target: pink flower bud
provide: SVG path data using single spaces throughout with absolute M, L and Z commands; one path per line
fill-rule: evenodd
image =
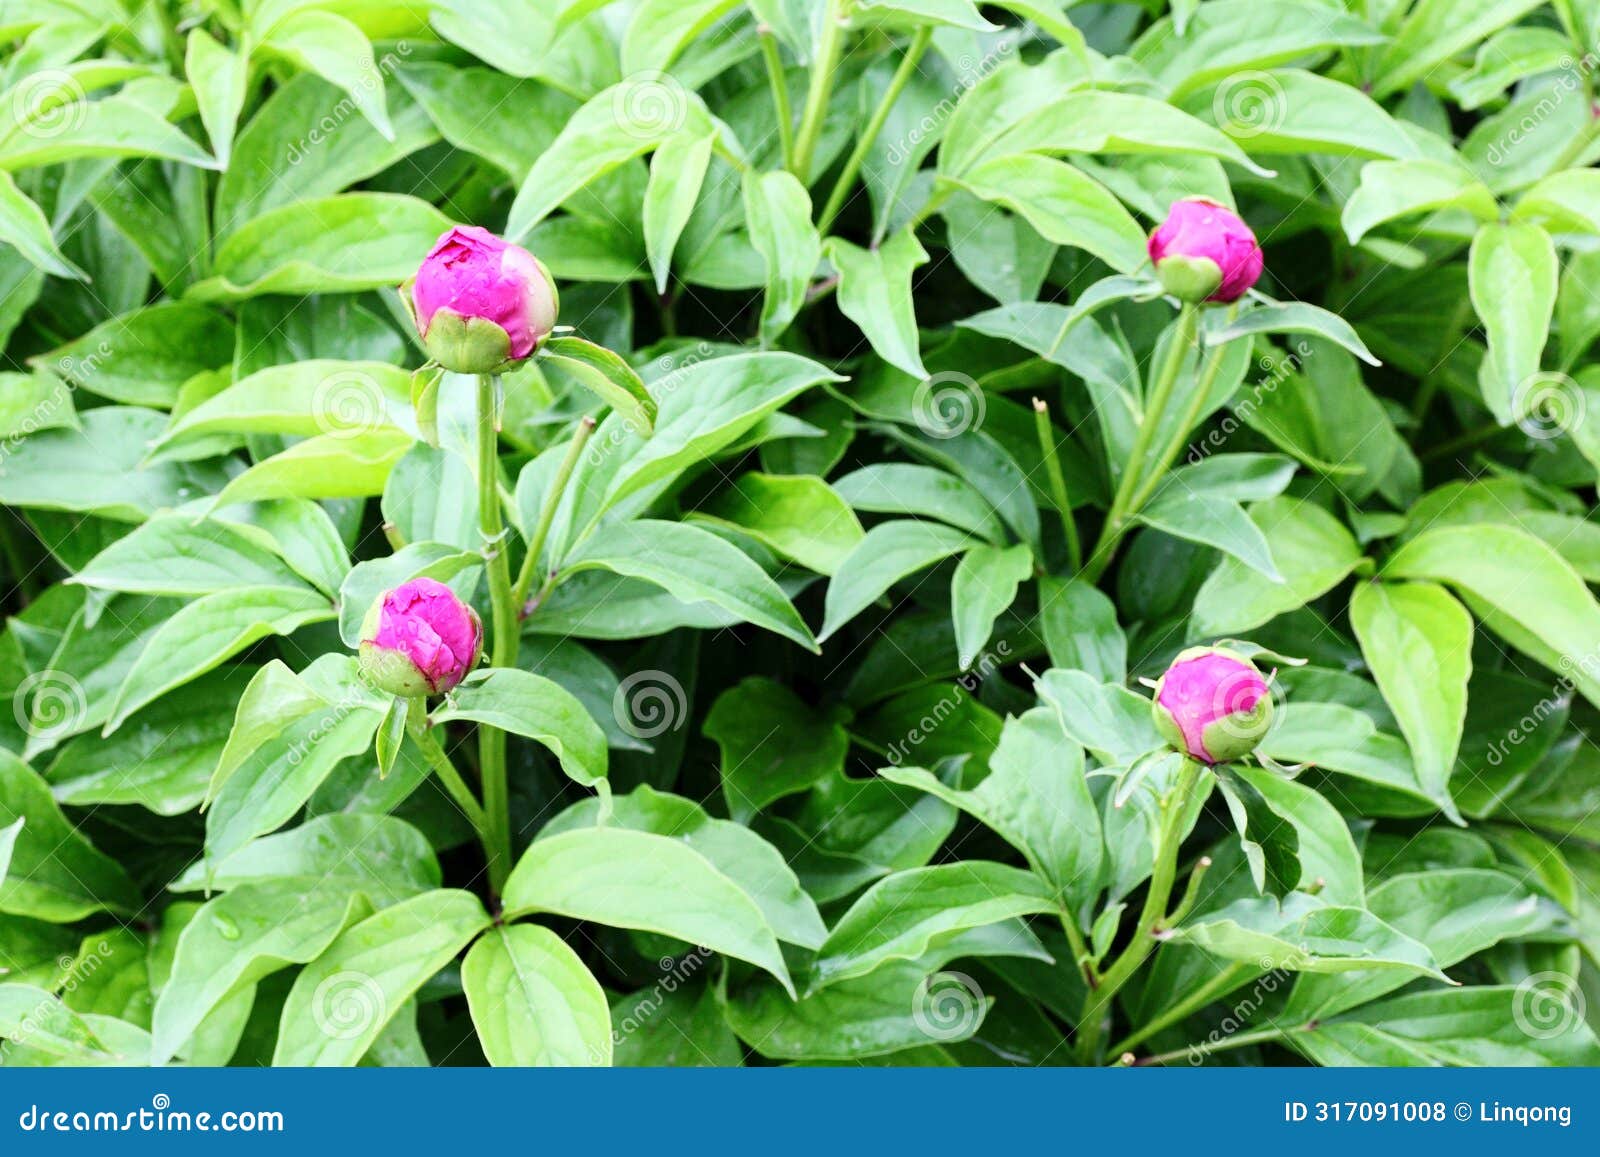
M 1269 686 L 1256 667 L 1245 658 L 1223 648 L 1199 647 L 1182 651 L 1156 685 L 1152 712 L 1158 729 L 1174 748 L 1209 765 L 1241 758 L 1255 748 L 1270 726 L 1273 704 Z
M 418 330 L 432 358 L 447 370 L 462 373 L 491 373 L 529 357 L 556 325 L 559 298 L 549 274 L 530 252 L 474 225 L 451 228 L 433 246 L 410 285 L 410 298 Z
M 479 616 L 448 587 L 429 577 L 414 578 L 378 598 L 363 622 L 359 652 L 360 667 L 370 683 L 383 692 L 409 697 L 447 692 L 459 684 L 480 658 L 483 631 Z
M 1255 236 L 1245 222 L 1227 208 L 1207 198 L 1195 197 L 1174 202 L 1165 221 L 1149 236 L 1148 253 L 1166 289 L 1183 300 L 1193 302 L 1204 300 L 1226 303 L 1238 300 L 1260 279 L 1265 260 Z

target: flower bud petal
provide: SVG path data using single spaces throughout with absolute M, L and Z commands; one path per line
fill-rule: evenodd
M 1166 219 L 1149 237 L 1148 254 L 1167 290 L 1185 301 L 1207 300 L 1226 303 L 1238 300 L 1261 278 L 1265 260 L 1256 238 L 1245 222 L 1229 209 L 1209 199 L 1196 197 L 1173 202 Z M 1203 280 L 1194 280 L 1195 267 L 1177 263 L 1170 272 L 1163 272 L 1164 267 L 1181 259 L 1185 262 L 1208 262 L 1216 267 L 1220 277 L 1215 287 L 1200 296 L 1189 296 L 1203 286 Z
M 560 301 L 547 270 L 527 251 L 473 225 L 449 229 L 433 246 L 409 287 L 410 300 L 418 330 L 431 357 L 450 372 L 487 373 L 503 370 L 530 356 L 555 326 Z
M 446 692 L 455 687 L 476 664 L 482 649 L 482 626 L 477 614 L 444 584 L 429 578 L 415 578 L 382 595 L 369 611 L 363 623 L 359 651 L 360 668 L 370 683 L 381 691 L 408 697 Z
M 1244 657 L 1222 648 L 1198 647 L 1181 652 L 1156 685 L 1152 709 L 1155 726 L 1174 748 L 1209 765 L 1241 758 L 1255 748 L 1270 727 L 1273 705 L 1269 686 L 1257 668 Z

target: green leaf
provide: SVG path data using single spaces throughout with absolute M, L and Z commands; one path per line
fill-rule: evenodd
M 1170 535 L 1215 547 L 1271 581 L 1280 582 L 1284 579 L 1274 562 L 1268 542 L 1262 530 L 1237 502 L 1213 494 L 1197 492 L 1181 486 L 1167 489 L 1138 513 L 1138 521 Z
M 827 777 L 842 772 L 850 743 L 847 731 L 835 716 L 814 710 L 784 685 L 763 677 L 749 677 L 720 694 L 705 717 L 702 732 L 719 746 L 721 757 L 721 781 L 729 812 L 735 819 L 744 822 L 775 801 L 806 790 Z
M 737 529 L 779 554 L 823 575 L 832 575 L 864 535 L 859 521 L 844 498 L 820 478 L 809 475 L 780 475 L 750 471 L 723 488 L 692 514 L 695 518 Z
M 1118 622 L 1116 605 L 1104 594 L 1087 581 L 1046 576 L 1039 579 L 1040 626 L 1052 666 L 1079 670 L 1104 683 L 1123 683 L 1127 673 L 1127 640 Z
M 852 9 L 852 26 L 867 28 L 902 28 L 937 25 L 969 29 L 981 32 L 995 30 L 997 26 L 985 19 L 971 0 L 857 0 Z
M 814 650 L 816 645 L 808 628 L 777 584 L 746 553 L 710 532 L 687 524 L 647 519 L 604 526 L 562 562 L 564 576 L 596 568 L 653 582 L 686 603 L 709 602 L 739 617 Z
M 410 423 L 410 372 L 381 362 L 310 359 L 260 369 L 176 417 L 150 453 L 154 461 L 210 454 L 209 439 L 216 434 L 274 434 L 308 437 L 331 433 L 348 436 L 383 428 L 405 429 Z
M 1350 617 L 1365 660 L 1408 742 L 1419 781 L 1448 816 L 1459 821 L 1449 790 L 1449 780 L 1455 766 L 1466 715 L 1468 687 L 1472 666 L 1473 625 L 1471 616 L 1444 588 L 1432 583 L 1360 584 L 1351 599 Z
M 416 442 L 407 431 L 385 428 L 356 432 L 345 431 L 308 438 L 258 463 L 236 477 L 214 498 L 213 509 L 231 504 L 293 498 L 317 499 L 374 497 L 382 494 L 394 468 Z
M 828 935 L 817 908 L 778 849 L 742 824 L 710 817 L 697 803 L 679 796 L 658 792 L 643 784 L 628 795 L 616 798 L 604 824 L 676 839 L 692 847 L 757 904 L 777 939 L 815 950 Z M 566 831 L 598 826 L 604 813 L 604 801 L 590 799 L 578 803 L 554 818 L 541 833 L 541 840 Z
M 610 1066 L 613 1041 L 610 1014 L 604 991 L 576 953 L 554 932 L 534 925 L 521 924 L 491 929 L 473 944 L 461 966 L 462 984 L 480 1043 L 489 1062 L 498 1066 Z
M 1104 186 L 1064 161 L 1032 153 L 989 159 L 963 175 L 957 182 L 975 196 L 1018 212 L 1048 241 L 1085 250 L 1121 273 L 1131 273 L 1148 262 L 1145 234 L 1133 217 Z
M 152 1025 L 151 1064 L 163 1064 L 179 1052 L 210 1012 L 229 997 L 288 965 L 317 960 L 343 929 L 371 912 L 371 906 L 359 892 L 336 896 L 320 891 L 307 892 L 302 882 L 269 882 L 246 884 L 207 902 L 185 927 L 178 940 L 170 976 L 155 1004 Z
M 715 131 L 681 133 L 667 138 L 653 155 L 650 167 L 650 179 L 644 198 L 642 223 L 646 251 L 658 294 L 666 293 L 670 277 L 673 252 L 692 213 L 704 182 L 716 139 Z
M 424 893 L 385 909 L 343 930 L 326 949 L 300 972 L 285 1002 L 273 1062 L 275 1066 L 352 1066 L 361 1058 L 391 1019 L 422 984 L 442 968 L 491 921 L 480 900 L 469 892 L 441 889 Z
M 44 272 L 61 277 L 81 279 L 87 276 L 61 253 L 52 234 L 50 223 L 41 209 L 20 190 L 9 173 L 0 169 L 0 241 L 11 246 L 30 264 Z
M 225 671 L 196 681 L 180 696 L 161 697 L 135 717 L 135 726 L 122 728 L 111 738 L 83 734 L 62 745 L 54 761 L 43 771 L 55 798 L 62 803 L 84 808 L 104 804 L 141 806 L 159 815 L 172 816 L 192 811 L 203 800 L 208 782 L 227 741 L 235 707 L 245 682 L 235 671 Z
M 540 155 L 522 183 L 509 212 L 505 233 L 508 240 L 518 241 L 571 196 L 619 166 L 655 148 L 679 132 L 713 134 L 719 131 L 700 98 L 671 76 L 651 73 L 631 77 L 596 94 L 571 116 L 554 142 Z
M 230 234 L 217 250 L 213 275 L 190 288 L 189 296 L 198 300 L 234 301 L 269 294 L 300 294 L 356 292 L 393 286 L 413 275 L 421 257 L 452 223 L 433 206 L 417 198 L 398 194 L 360 192 L 300 201 L 264 212 Z
M 523 854 L 507 883 L 504 896 L 508 918 L 540 911 L 671 936 L 750 962 L 770 972 L 794 995 L 788 972 L 772 930 L 753 899 L 691 846 L 667 837 L 619 828 L 590 826 L 538 840 Z
M 375 753 L 380 778 L 386 778 L 392 770 L 406 736 L 407 722 L 412 704 L 410 700 L 397 696 L 392 701 L 377 730 L 374 742 Z
M 738 0 L 645 0 L 635 8 L 622 39 L 620 67 L 624 75 L 631 76 L 643 72 L 658 72 L 665 69 L 697 38 L 703 36 L 738 4 Z M 563 22 L 572 19 L 571 14 L 563 13 Z
M 1582 999 L 1574 981 L 1566 993 L 1556 989 L 1541 990 L 1527 980 L 1515 986 L 1459 988 L 1409 993 L 1291 1034 L 1287 1041 L 1321 1065 L 1442 1066 L 1590 1066 L 1600 1063 L 1600 1043 L 1574 1004 Z M 1549 1028 L 1534 1007 L 1542 1001 L 1542 1015 L 1559 1017 Z
M 922 380 L 929 376 L 922 363 L 912 293 L 913 272 L 929 259 L 911 228 L 900 230 L 880 246 L 869 251 L 833 236 L 823 244 L 823 254 L 839 273 L 838 302 L 840 310 L 858 326 L 879 356 L 890 364 Z
M 863 976 L 894 959 L 917 959 L 957 933 L 1023 915 L 1054 911 L 1051 889 L 1031 873 L 993 862 L 964 861 L 897 873 L 871 887 L 839 919 L 820 948 L 814 967 L 813 991 L 837 982 Z
M 1231 74 L 1259 76 L 1259 70 L 1319 55 L 1333 47 L 1383 44 L 1383 37 L 1367 24 L 1339 10 L 1329 10 L 1311 0 L 1277 0 L 1269 6 L 1247 0 L 1212 0 L 1204 5 L 1191 5 L 1192 15 L 1185 19 L 1180 4 L 1172 4 L 1172 18 L 1158 20 L 1134 43 L 1129 55 L 1178 96 Z
M 72 342 L 29 360 L 37 369 L 53 371 L 76 385 L 113 400 L 138 405 L 169 407 L 177 401 L 179 388 L 197 374 L 231 364 L 235 341 L 234 328 L 225 318 L 210 309 L 181 302 L 171 302 L 143 308 L 104 323 Z
M 1087 749 L 1103 764 L 1110 766 L 1129 765 L 1141 756 L 1165 745 L 1152 720 L 1150 700 L 1120 685 L 1100 682 L 1086 672 L 1056 668 L 1045 672 L 1035 687 L 1041 700 L 1055 711 L 1063 728 L 1070 737 Z
M 1257 155 L 1301 155 L 1312 153 L 1338 156 L 1410 159 L 1420 151 L 1403 127 L 1372 99 L 1352 85 L 1297 68 L 1265 72 L 1252 71 L 1227 77 L 1209 91 L 1183 102 L 1189 111 L 1212 116 L 1220 130 Z M 1319 16 L 1309 18 L 1318 25 L 1325 21 Z
M 13 1049 L 19 1045 L 78 1064 L 115 1063 L 122 1058 L 102 1041 L 87 1020 L 70 1009 L 52 993 L 31 985 L 9 982 L 0 985 L 0 1037 L 11 1041 Z
M 1364 909 L 1328 905 L 1297 891 L 1279 900 L 1270 896 L 1236 901 L 1173 930 L 1172 939 L 1196 946 L 1219 957 L 1262 968 L 1317 973 L 1387 970 L 1406 976 L 1426 976 L 1446 980 L 1428 949 Z
M 1492 629 L 1554 670 L 1560 670 L 1590 702 L 1600 703 L 1600 680 L 1587 657 L 1600 653 L 1600 607 L 1583 581 L 1555 551 L 1525 531 L 1500 525 L 1445 526 L 1426 531 L 1400 548 L 1383 567 L 1383 577 L 1441 582 L 1456 588 Z
M 962 478 L 932 466 L 909 463 L 871 463 L 838 479 L 832 487 L 852 508 L 869 512 L 908 515 L 937 519 L 997 544 L 1004 541 L 1004 530 L 993 507 L 982 494 Z
M 248 585 L 204 595 L 187 604 L 154 633 L 118 689 L 105 732 L 114 732 L 131 714 L 168 691 L 207 672 L 256 641 L 271 635 L 285 635 L 307 624 L 334 619 L 335 612 L 325 596 L 311 590 Z
M 1503 940 L 1537 935 L 1549 929 L 1553 914 L 1548 904 L 1541 905 L 1526 884 L 1498 871 L 1450 867 L 1395 876 L 1370 891 L 1367 904 L 1372 914 L 1426 947 L 1440 968 L 1448 968 Z M 1406 976 L 1374 967 L 1335 976 L 1304 976 L 1297 981 L 1283 1016 L 1300 1024 L 1362 1005 L 1406 984 Z
M 249 71 L 247 55 L 226 49 L 202 28 L 195 28 L 189 33 L 185 57 L 185 72 L 194 93 L 199 114 L 209 136 L 219 167 L 225 170 L 228 166 L 238 119 L 246 98 Z
M 1284 496 L 1252 505 L 1249 517 L 1263 533 L 1282 581 L 1276 583 L 1232 558 L 1223 558 L 1196 593 L 1189 631 L 1190 638 L 1216 637 L 1246 631 L 1315 599 L 1343 579 L 1362 558 L 1360 549 L 1346 528 L 1320 507 Z
M 218 168 L 218 164 L 184 133 L 130 95 L 122 93 L 115 96 L 77 103 L 56 132 L 13 131 L 0 145 L 0 170 L 13 171 L 83 158 L 158 157 L 210 169 Z
M 209 791 L 210 804 L 206 819 L 206 855 L 212 869 L 251 841 L 288 823 L 343 759 L 367 754 L 385 712 L 386 703 L 359 682 L 352 658 L 334 653 L 320 658 L 297 677 L 281 667 L 265 667 L 241 700 L 227 747 L 219 760 Z
M 1032 575 L 1034 561 L 1031 549 L 1024 543 L 1009 547 L 975 546 L 965 552 L 952 577 L 951 598 L 959 665 L 963 671 L 970 668 L 990 639 L 996 619 L 1011 606 L 1021 583 Z
M 1031 869 L 1054 887 L 1060 904 L 1075 913 L 1084 909 L 1099 891 L 1104 852 L 1099 813 L 1089 791 L 1082 750 L 1067 738 L 1052 710 L 1036 708 L 1006 722 L 998 747 L 989 759 L 990 773 L 972 790 L 956 790 L 921 768 L 886 767 L 879 772 L 886 780 L 918 788 L 950 803 L 996 832 L 1023 854 Z
M 556 756 L 567 776 L 583 786 L 593 786 L 605 779 L 608 766 L 608 750 L 604 734 L 580 701 L 564 688 L 546 677 L 517 669 L 497 668 L 471 674 L 431 718 L 435 724 L 467 719 L 531 739 L 548 748 Z
M 304 581 L 278 555 L 262 548 L 255 540 L 218 521 L 197 521 L 183 514 L 158 515 L 100 552 L 69 581 L 97 590 L 181 596 L 204 595 L 251 585 L 304 590 Z
M 825 640 L 884 594 L 897 582 L 967 547 L 971 541 L 964 533 L 939 524 L 909 520 L 896 520 L 879 524 L 870 531 L 843 561 L 830 581 L 826 596 L 824 625 L 818 639 Z
M 1234 775 L 1229 767 L 1217 771 L 1217 783 L 1238 834 L 1257 891 L 1282 897 L 1294 890 L 1302 880 L 1298 833 L 1294 826 L 1285 822 L 1269 807 L 1265 798 L 1251 779 Z
M 774 983 L 744 985 L 727 1003 L 726 1015 L 733 1030 L 764 1057 L 807 1061 L 854 1060 L 891 1054 L 916 1047 L 967 1039 L 977 1032 L 996 997 L 985 995 L 975 982 L 959 973 L 938 973 L 930 977 L 928 969 L 914 962 L 892 962 L 868 975 L 811 992 L 798 1001 Z
M 540 348 L 539 354 L 565 371 L 625 418 L 635 432 L 648 437 L 652 431 L 657 414 L 657 405 L 634 370 L 619 356 L 611 351 L 580 338 L 569 336 L 556 336 L 547 339 Z
M 1523 416 L 1530 384 L 1538 373 L 1556 299 L 1559 264 L 1550 236 L 1538 226 L 1522 224 L 1486 224 L 1475 235 L 1469 255 L 1469 287 L 1473 306 L 1486 331 L 1488 348 L 1479 369 L 1479 383 L 1485 403 L 1503 426 Z
M 224 892 L 251 884 L 300 884 L 308 893 L 324 887 L 331 892 L 362 892 L 381 907 L 439 887 L 442 876 L 433 849 L 420 831 L 396 817 L 378 814 L 332 814 L 315 817 L 289 830 L 256 839 L 210 865 L 199 861 L 167 886 L 172 891 Z
M 1417 213 L 1454 209 L 1466 211 L 1483 221 L 1493 221 L 1499 216 L 1499 205 L 1490 190 L 1465 167 L 1433 160 L 1372 161 L 1361 168 L 1361 184 L 1346 202 L 1340 219 L 1347 236 L 1353 245 L 1379 225 Z
M 1501 95 L 1518 81 L 1537 74 L 1570 67 L 1572 46 L 1567 37 L 1553 28 L 1530 26 L 1513 26 L 1496 33 L 1480 45 L 1471 70 L 1452 79 L 1449 84 L 1450 93 L 1461 108 L 1468 110 L 1480 108 Z
M 384 71 L 379 68 L 367 36 L 355 24 L 331 12 L 307 9 L 294 12 L 276 23 L 261 41 L 260 47 L 284 57 L 303 70 L 315 73 L 346 92 L 352 103 L 385 139 L 393 140 L 396 134 L 389 121 L 383 81 Z
M 766 289 L 760 321 L 760 336 L 763 346 L 770 346 L 788 327 L 803 306 L 808 288 L 822 256 L 822 242 L 812 219 L 812 202 L 804 186 L 789 172 L 779 171 L 766 173 L 746 173 L 743 184 L 744 207 L 751 243 L 763 259 L 766 272 Z
M 1378 60 L 1378 80 L 1374 95 L 1380 98 L 1407 88 L 1445 61 L 1488 35 L 1513 22 L 1540 5 L 1539 0 L 1417 0 Z
M 119 864 L 95 849 L 63 816 L 46 783 L 31 768 L 9 752 L 0 752 L 0 828 L 9 829 L 9 863 L 0 878 L 0 912 L 65 924 L 102 911 L 130 914 L 140 907 L 137 890 Z
M 997 136 L 981 155 L 994 156 L 1031 152 L 1111 154 L 1176 153 L 1212 157 L 1240 165 L 1259 176 L 1270 177 L 1273 173 L 1255 164 L 1236 143 L 1215 128 L 1184 113 L 1161 100 L 1125 93 L 1100 90 L 1068 92 L 1032 111 Z
M 1328 798 L 1307 785 L 1286 778 L 1268 768 L 1236 763 L 1230 770 L 1235 781 L 1247 783 L 1271 811 L 1294 830 L 1294 852 L 1300 863 L 1302 886 L 1319 888 L 1318 897 L 1331 905 L 1364 906 L 1365 894 L 1361 856 L 1346 820 Z
M 666 993 L 659 984 L 614 999 L 610 1012 L 616 1039 L 612 1063 L 619 1067 L 736 1067 L 743 1064 L 743 1049 L 724 1017 L 716 990 L 708 986 L 701 988 L 679 986 Z
M 1242 337 L 1266 333 L 1292 333 L 1324 338 L 1336 343 L 1370 365 L 1377 366 L 1381 364 L 1349 324 L 1338 315 L 1304 302 L 1267 302 L 1258 304 L 1234 320 L 1205 328 L 1205 345 L 1215 347 Z

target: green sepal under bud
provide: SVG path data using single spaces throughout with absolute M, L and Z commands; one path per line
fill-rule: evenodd
M 527 359 L 511 359 L 510 354 L 510 337 L 500 326 L 483 318 L 469 317 L 441 308 L 432 315 L 423 343 L 432 360 L 450 372 L 473 375 L 503 373 L 515 368 Z
M 1216 262 L 1204 257 L 1191 257 L 1173 254 L 1162 258 L 1156 265 L 1157 276 L 1166 291 L 1184 303 L 1200 304 L 1216 293 L 1222 282 L 1222 271 Z
M 1215 761 L 1221 763 L 1243 758 L 1254 750 L 1270 730 L 1274 709 L 1274 701 L 1269 693 L 1260 698 L 1252 709 L 1246 712 L 1237 712 L 1206 726 L 1202 732 L 1205 747 Z
M 405 700 L 424 698 L 433 692 L 426 677 L 405 653 L 378 646 L 371 641 L 377 632 L 382 611 L 383 598 L 379 597 L 373 604 L 365 616 L 360 630 L 361 641 L 358 647 L 358 669 L 368 684 L 377 690 Z

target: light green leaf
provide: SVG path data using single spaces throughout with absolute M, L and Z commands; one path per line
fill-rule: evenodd
M 492 929 L 473 944 L 461 966 L 462 985 L 484 1054 L 493 1066 L 608 1066 L 611 1062 L 613 1041 L 609 1009 L 604 991 L 577 955 L 558 935 L 542 926 L 520 924 Z
M 562 571 L 565 576 L 596 568 L 653 582 L 687 603 L 707 602 L 812 649 L 816 645 L 806 624 L 777 584 L 744 552 L 708 531 L 687 524 L 648 519 L 614 523 L 599 530 L 563 561 Z
M 646 251 L 658 294 L 666 293 L 670 276 L 673 251 L 693 211 L 706 175 L 716 137 L 715 131 L 681 133 L 667 138 L 656 151 L 651 160 L 649 183 L 644 197 L 642 223 Z
M 719 695 L 706 716 L 702 729 L 704 734 L 718 744 L 721 755 L 721 780 L 730 815 L 744 823 L 772 802 L 808 789 L 829 776 L 842 772 L 850 743 L 848 732 L 835 716 L 814 710 L 784 685 L 767 678 L 749 677 Z
M 971 542 L 966 534 L 945 525 L 911 520 L 895 520 L 876 525 L 843 561 L 829 583 L 825 603 L 825 620 L 819 639 L 826 639 L 883 595 L 897 582 L 967 547 Z
M 422 257 L 452 222 L 435 208 L 419 198 L 389 193 L 357 192 L 297 202 L 266 211 L 230 234 L 217 250 L 213 276 L 191 287 L 188 295 L 197 300 L 233 301 L 269 294 L 347 293 L 393 286 L 413 276 Z
M 200 117 L 210 139 L 219 167 L 226 169 L 230 158 L 237 121 L 246 97 L 249 68 L 247 55 L 223 47 L 204 28 L 195 28 L 189 33 L 185 58 L 185 73 L 193 90 Z
M 1538 374 L 1556 299 L 1559 264 L 1551 238 L 1542 228 L 1525 224 L 1487 224 L 1477 231 L 1469 254 L 1469 287 L 1473 306 L 1485 328 L 1488 348 L 1479 367 L 1479 384 L 1486 404 L 1503 426 L 1524 416 L 1531 385 Z
M 804 304 L 806 292 L 822 255 L 822 243 L 812 219 L 812 202 L 804 186 L 786 170 L 766 173 L 746 173 L 743 185 L 744 206 L 751 243 L 765 262 L 766 288 L 760 323 L 761 342 L 768 347 L 786 330 Z
M 405 900 L 345 929 L 316 959 L 300 971 L 284 1005 L 273 1062 L 275 1066 L 350 1066 L 359 1061 L 393 1017 L 425 981 L 447 964 L 490 920 L 480 900 L 469 892 L 442 888 Z
M 1473 638 L 1472 616 L 1443 588 L 1432 583 L 1369 583 L 1359 585 L 1351 600 L 1350 619 L 1364 656 L 1411 749 L 1415 769 L 1422 786 L 1450 817 L 1458 819 L 1448 790 L 1465 720 Z
M 366 35 L 355 24 L 332 12 L 308 9 L 295 12 L 274 25 L 261 42 L 261 47 L 284 57 L 300 68 L 321 76 L 347 93 L 352 103 L 385 139 L 394 140 L 395 134 L 388 117 L 383 78 Z
M 1282 582 L 1283 578 L 1273 561 L 1267 538 L 1238 502 L 1214 494 L 1193 491 L 1179 486 L 1167 489 L 1137 514 L 1138 521 L 1170 535 L 1215 547 L 1271 581 Z
M 470 675 L 431 718 L 437 724 L 460 719 L 488 725 L 537 741 L 555 754 L 566 774 L 580 785 L 593 786 L 606 778 L 608 751 L 604 734 L 576 696 L 548 678 L 518 669 L 495 668 Z
M 957 183 L 977 197 L 1019 213 L 1048 241 L 1085 250 L 1120 272 L 1129 273 L 1148 263 L 1145 232 L 1116 198 L 1098 182 L 1066 162 L 1034 153 L 989 159 L 963 175 Z
M 963 671 L 969 669 L 988 642 L 996 619 L 1014 603 L 1018 587 L 1033 573 L 1033 554 L 1025 543 L 1005 548 L 981 545 L 966 550 L 952 577 L 951 598 L 959 666 Z
M 1347 237 L 1353 245 L 1379 225 L 1417 213 L 1453 209 L 1463 210 L 1484 221 L 1493 221 L 1499 216 L 1499 205 L 1490 190 L 1465 167 L 1432 160 L 1405 160 L 1401 161 L 1372 161 L 1362 167 L 1360 185 L 1346 202 L 1341 219 Z
M 888 363 L 920 379 L 928 376 L 921 360 L 911 283 L 915 269 L 925 263 L 929 257 L 910 228 L 898 232 L 876 249 L 866 250 L 833 236 L 823 244 L 823 254 L 839 273 L 838 302 L 841 311 L 860 327 L 875 351 Z
M 864 535 L 859 521 L 846 501 L 822 479 L 811 475 L 778 475 L 751 471 L 741 476 L 693 513 L 693 517 L 738 529 L 783 556 L 824 575 L 832 575 Z
M 1052 667 L 1077 669 L 1104 683 L 1123 683 L 1127 672 L 1127 640 L 1118 622 L 1115 604 L 1092 584 L 1078 579 L 1062 579 L 1046 576 L 1039 579 L 1040 624 Z
M 0 241 L 11 246 L 32 265 L 44 272 L 61 277 L 81 279 L 87 276 L 61 253 L 52 234 L 50 223 L 41 209 L 20 190 L 9 173 L 0 169 Z
M 752 899 L 698 851 L 675 839 L 621 828 L 589 826 L 538 840 L 523 854 L 506 885 L 504 897 L 508 918 L 539 911 L 672 936 L 749 962 L 769 971 L 793 994 L 789 974 L 771 927 Z

